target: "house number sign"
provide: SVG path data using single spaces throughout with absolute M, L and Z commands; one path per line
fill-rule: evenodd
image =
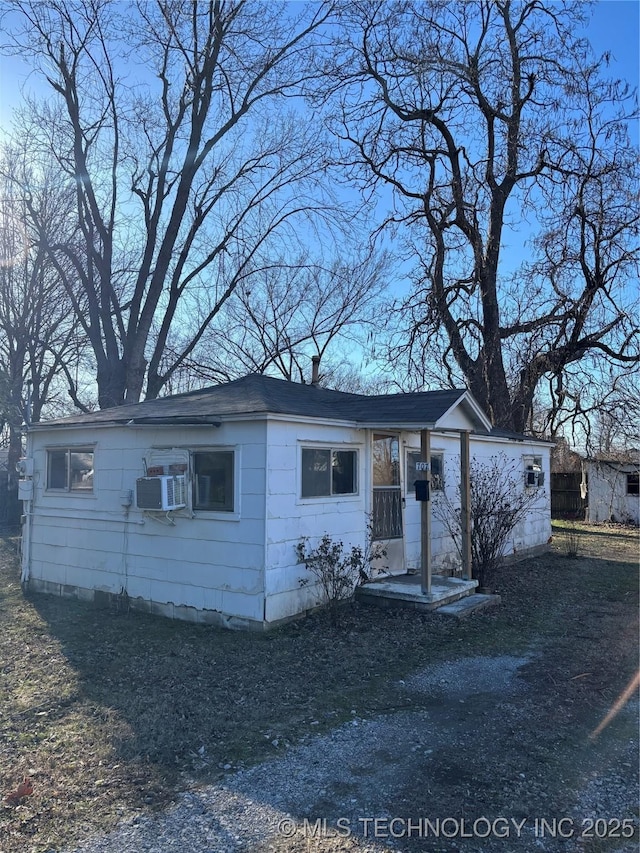
M 430 462 L 419 461 L 415 463 L 415 467 L 416 471 L 429 471 L 430 467 Z

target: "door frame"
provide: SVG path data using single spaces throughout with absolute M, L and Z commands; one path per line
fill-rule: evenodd
M 403 456 L 404 450 L 400 430 L 379 430 L 371 430 L 369 446 L 370 450 L 370 459 L 369 474 L 370 478 L 369 499 L 372 542 L 383 543 L 388 555 L 381 562 L 386 565 L 388 573 L 397 574 L 404 574 L 406 570 L 406 528 L 405 515 L 404 464 Z M 375 476 L 374 471 L 375 459 L 374 446 L 377 438 L 395 439 L 397 452 L 397 483 L 391 483 L 387 485 L 375 485 Z M 379 493 L 384 491 L 397 494 L 397 506 L 396 513 L 400 528 L 399 535 L 388 536 L 374 535 L 376 525 L 374 515 L 376 508 L 376 491 Z M 394 462 L 392 450 L 391 464 Z

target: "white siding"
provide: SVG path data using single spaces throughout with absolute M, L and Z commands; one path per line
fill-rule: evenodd
M 355 545 L 363 546 L 365 542 L 367 518 L 368 458 L 365 442 L 365 431 L 332 425 L 289 423 L 271 420 L 268 427 L 267 486 L 268 497 L 265 582 L 266 596 L 265 617 L 268 622 L 292 616 L 318 604 L 318 591 L 312 583 L 302 587 L 299 580 L 307 575 L 304 567 L 297 563 L 295 547 L 302 537 L 309 537 L 313 544 L 327 532 L 334 539 L 343 541 L 346 551 Z M 351 496 L 301 499 L 301 450 L 303 446 L 332 447 L 358 450 L 358 494 Z
M 617 463 L 599 462 L 590 462 L 588 466 L 588 521 L 593 523 L 610 522 L 640 524 L 640 496 L 627 493 L 627 474 L 637 474 L 637 466 Z
M 130 597 L 201 610 L 215 610 L 241 619 L 263 621 L 264 591 L 265 422 L 246 422 L 238 424 L 186 429 L 120 428 L 68 429 L 32 434 L 30 440 L 35 466 L 35 498 L 32 504 L 30 562 L 32 579 L 120 594 L 124 589 Z M 239 456 L 238 514 L 196 512 L 193 518 L 190 509 L 170 513 L 170 519 L 159 513 L 155 519 L 135 507 L 135 479 L 144 475 L 143 457 L 152 447 L 213 448 L 218 447 L 233 448 Z M 93 495 L 46 492 L 46 447 L 71 446 L 95 442 Z M 128 510 L 121 505 L 122 491 L 134 492 L 134 503 Z

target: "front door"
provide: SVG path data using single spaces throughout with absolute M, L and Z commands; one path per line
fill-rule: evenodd
M 372 533 L 373 541 L 384 542 L 387 553 L 386 559 L 383 561 L 391 572 L 404 572 L 404 555 L 400 458 L 399 439 L 398 435 L 375 433 L 373 437 L 373 460 Z

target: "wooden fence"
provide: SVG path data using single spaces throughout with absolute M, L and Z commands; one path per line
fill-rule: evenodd
M 580 486 L 582 479 L 582 473 L 551 473 L 551 517 L 561 519 L 571 519 L 584 520 L 586 516 L 587 498 L 582 499 Z

